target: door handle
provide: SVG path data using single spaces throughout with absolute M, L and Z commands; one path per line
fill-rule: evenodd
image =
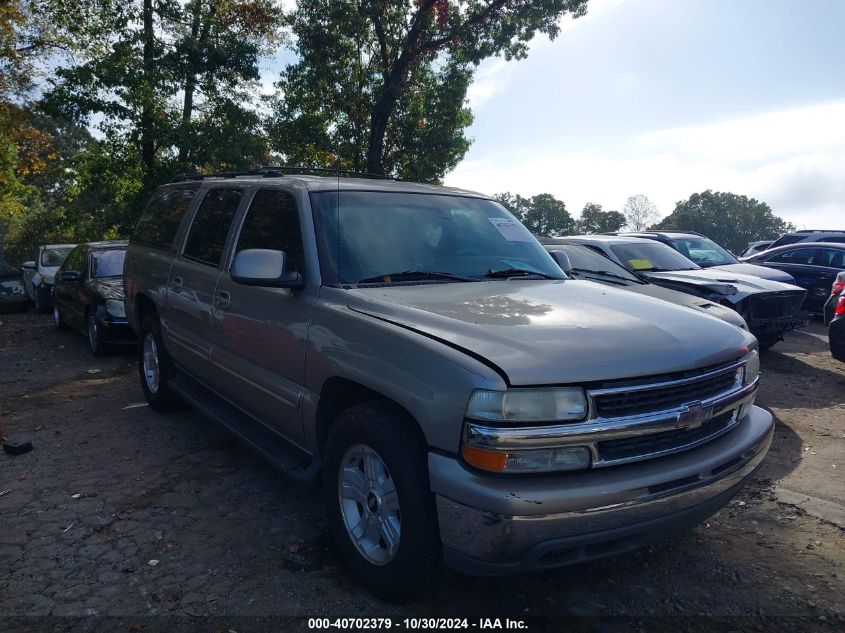
M 225 291 L 216 291 L 214 299 L 214 306 L 224 310 L 228 309 L 230 302 L 231 297 L 229 292 Z
M 170 288 L 174 293 L 178 293 L 182 291 L 183 285 L 183 281 L 181 277 L 176 276 L 171 279 L 170 284 Z

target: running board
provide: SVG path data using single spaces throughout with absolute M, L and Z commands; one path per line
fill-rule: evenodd
M 216 423 L 226 428 L 268 460 L 275 468 L 300 481 L 313 484 L 317 482 L 321 464 L 319 459 L 315 459 L 254 418 L 244 413 L 218 396 L 213 392 L 181 372 L 167 383 L 170 388 L 192 407 Z

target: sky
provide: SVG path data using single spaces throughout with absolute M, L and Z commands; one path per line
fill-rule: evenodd
M 845 0 L 590 0 L 588 15 L 576 20 L 564 17 L 562 34 L 554 41 L 535 37 L 528 58 L 520 61 L 488 60 L 479 67 L 468 97 L 476 119 L 467 134 L 474 141 L 463 161 L 446 178 L 446 184 L 493 194 L 508 191 L 528 196 L 548 192 L 563 200 L 576 217 L 587 201 L 620 211 L 629 195 L 644 194 L 655 203 L 662 217 L 669 214 L 677 202 L 706 189 L 746 195 L 768 203 L 776 214 L 802 228 L 845 228 L 845 36 Z

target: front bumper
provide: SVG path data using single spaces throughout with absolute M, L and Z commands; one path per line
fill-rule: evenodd
M 434 453 L 428 455 L 432 489 L 435 494 L 445 563 L 459 570 L 480 575 L 505 574 L 565 565 L 622 553 L 642 546 L 700 522 L 723 506 L 740 488 L 762 462 L 771 443 L 774 425 L 771 415 L 756 406 L 731 431 L 706 444 L 685 452 L 643 462 L 589 471 L 540 477 L 497 477 L 473 471 L 454 458 Z
M 98 316 L 98 322 L 100 326 L 100 334 L 108 343 L 134 342 L 138 340 L 134 331 L 130 326 L 128 320 L 124 317 L 117 317 L 106 314 L 102 314 Z

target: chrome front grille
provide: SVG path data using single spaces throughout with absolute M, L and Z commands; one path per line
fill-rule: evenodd
M 655 457 L 664 454 L 672 453 L 694 447 L 715 438 L 732 427 L 737 422 L 737 410 L 732 410 L 703 422 L 700 427 L 691 429 L 678 429 L 662 432 L 598 442 L 596 446 L 600 462 L 607 464 L 639 460 L 644 455 Z
M 594 406 L 596 415 L 603 418 L 612 418 L 629 416 L 672 408 L 697 401 L 703 401 L 730 390 L 736 386 L 741 379 L 736 370 L 728 368 L 721 373 L 707 373 L 702 376 L 689 378 L 645 387 L 630 386 L 615 389 L 595 391 L 593 397 Z

